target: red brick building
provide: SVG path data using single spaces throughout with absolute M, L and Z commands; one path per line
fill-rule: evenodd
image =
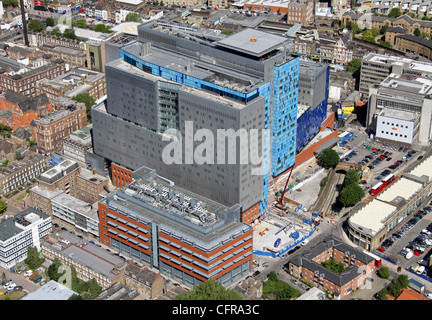
M 63 144 L 62 140 L 73 132 L 87 125 L 86 106 L 82 103 L 76 103 L 71 101 L 72 104 L 65 109 L 35 121 L 36 127 L 36 132 L 35 137 L 39 152 L 49 156 L 54 152 L 61 152 L 63 148 Z
M 43 66 L 37 68 L 31 69 L 21 73 L 7 72 L 0 72 L 0 91 L 4 92 L 10 90 L 21 94 L 25 96 L 35 96 L 36 94 L 35 87 L 36 89 L 36 81 L 44 78 L 49 79 L 53 79 L 66 72 L 66 66 L 65 62 L 61 59 L 57 59 L 50 62 Z
M 128 184 L 132 182 L 132 170 L 126 168 L 120 165 L 113 163 L 111 165 L 111 171 L 112 181 L 113 185 L 119 188 L 121 188 Z
M 7 89 L 4 94 L 0 95 L 0 123 L 11 127 L 13 131 L 19 128 L 31 128 L 33 132 L 34 127 L 30 124 L 35 120 L 53 111 L 53 107 L 45 94 L 40 95 L 34 98 L 25 96 Z
M 8 47 L 5 51 L 9 58 L 16 60 L 19 60 L 27 58 L 31 59 L 32 58 L 36 58 L 41 57 L 45 54 L 44 53 L 39 51 L 39 52 L 25 48 L 24 48 L 17 46 L 11 46 L 13 47 Z
M 331 293 L 333 293 L 336 299 L 342 299 L 346 297 L 353 291 L 358 289 L 365 284 L 366 278 L 370 277 L 374 271 L 375 267 L 375 259 L 366 253 L 344 243 L 340 239 L 330 236 L 308 251 L 303 254 L 295 256 L 289 260 L 288 265 L 289 273 L 296 278 L 306 281 L 324 291 L 328 290 Z M 322 262 L 332 259 L 345 265 L 345 270 L 341 273 L 337 273 L 323 266 Z

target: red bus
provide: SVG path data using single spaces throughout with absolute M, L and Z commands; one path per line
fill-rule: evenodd
M 384 183 L 385 187 L 386 187 L 392 183 L 395 179 L 395 178 L 394 174 L 389 174 L 389 175 L 382 179 L 381 181 Z
M 375 194 L 376 196 L 379 192 L 383 191 L 382 190 L 385 186 L 385 185 L 382 181 L 378 183 L 373 187 L 372 188 L 371 187 L 370 194 L 374 196 Z
M 364 253 L 375 259 L 375 267 L 381 267 L 382 263 L 382 259 L 378 256 L 368 251 L 364 250 Z

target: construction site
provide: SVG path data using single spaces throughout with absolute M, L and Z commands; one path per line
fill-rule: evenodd
M 318 197 L 319 187 L 315 178 L 322 174 L 317 170 L 313 170 L 316 175 L 315 177 L 309 176 L 310 170 L 306 165 L 303 169 L 298 168 L 294 174 L 290 171 L 286 180 L 283 184 L 281 189 L 275 194 L 276 198 L 269 206 L 264 216 L 254 224 L 254 253 L 262 256 L 277 257 L 283 255 L 291 249 L 298 245 L 313 234 L 322 220 L 317 211 L 311 212 L 304 204 L 293 200 L 295 191 L 294 189 L 304 188 L 309 199 L 314 199 L 314 192 Z M 298 175 L 300 171 L 308 172 L 308 178 L 303 183 L 294 185 L 292 184 L 291 178 Z M 314 188 L 313 192 L 310 186 Z M 312 204 L 309 201 L 308 205 Z

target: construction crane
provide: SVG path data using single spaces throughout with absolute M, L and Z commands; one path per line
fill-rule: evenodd
M 283 201 L 285 192 L 286 192 L 291 175 L 295 165 L 295 162 L 292 166 L 288 177 L 283 190 L 278 200 L 277 201 L 278 205 L 282 208 L 284 208 Z

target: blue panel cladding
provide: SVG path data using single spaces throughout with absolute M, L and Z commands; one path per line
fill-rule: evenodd
M 263 138 L 264 147 L 263 164 L 263 197 L 260 202 L 259 207 L 259 212 L 261 212 L 268 207 L 268 199 L 269 177 L 268 175 L 270 166 L 270 152 L 271 148 L 270 141 L 270 113 L 271 91 L 271 85 L 272 84 L 268 83 L 259 88 L 259 95 L 264 97 L 265 101 L 264 120 L 264 129 L 265 134 Z
M 327 67 L 326 80 L 325 93 L 325 97 L 323 101 L 314 109 L 310 108 L 297 120 L 297 129 L 296 150 L 297 154 L 313 137 L 319 130 L 323 121 L 326 119 L 328 102 L 329 82 L 330 69 Z
M 299 57 L 298 57 L 279 66 L 274 66 L 273 87 L 272 133 L 272 176 L 275 177 L 282 173 L 294 165 L 295 160 L 297 116 L 298 93 L 299 71 Z

